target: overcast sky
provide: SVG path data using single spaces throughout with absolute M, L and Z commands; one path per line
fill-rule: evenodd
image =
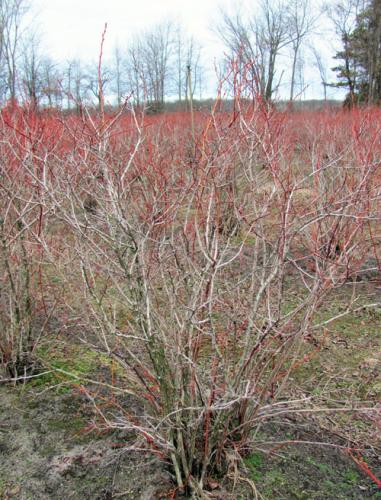
M 194 36 L 203 48 L 203 62 L 209 73 L 206 77 L 213 81 L 214 63 L 223 53 L 223 47 L 211 29 L 218 23 L 220 8 L 233 10 L 238 3 L 251 8 L 251 12 L 255 12 L 255 0 L 87 0 L 32 0 L 35 23 L 43 41 L 42 45 L 53 59 L 62 61 L 74 58 L 80 58 L 86 61 L 97 60 L 101 36 L 106 21 L 108 25 L 105 48 L 105 57 L 110 56 L 116 43 L 122 47 L 127 46 L 129 37 L 140 30 L 147 28 L 165 19 L 181 22 L 189 34 Z M 311 60 L 306 72 L 306 89 L 305 98 L 322 97 L 322 91 L 318 71 L 313 67 L 311 55 L 306 54 L 306 58 Z M 319 36 L 314 42 L 328 59 L 332 48 Z M 329 65 L 333 66 L 333 61 L 329 60 Z M 319 25 L 319 29 L 326 28 Z

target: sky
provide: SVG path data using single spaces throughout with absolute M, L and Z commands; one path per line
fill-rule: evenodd
M 74 57 L 97 58 L 102 31 L 106 22 L 108 26 L 106 42 L 106 53 L 110 51 L 117 40 L 121 45 L 127 42 L 129 37 L 140 30 L 148 28 L 163 20 L 168 19 L 179 21 L 186 27 L 188 32 L 200 40 L 209 53 L 214 52 L 218 53 L 220 47 L 214 35 L 210 31 L 218 16 L 219 7 L 227 7 L 233 3 L 229 0 L 82 0 L 34 0 L 33 5 L 40 31 L 48 41 L 47 46 L 50 54 L 56 58 L 69 58 Z
M 233 12 L 237 6 L 249 7 L 254 13 L 256 0 L 32 0 L 33 12 L 33 23 L 42 39 L 42 46 L 47 54 L 55 60 L 60 61 L 77 58 L 87 61 L 97 61 L 101 38 L 105 23 L 108 24 L 105 45 L 105 58 L 110 57 L 116 44 L 126 48 L 129 39 L 132 35 L 161 21 L 167 19 L 182 23 L 188 34 L 193 35 L 203 48 L 202 57 L 209 85 L 207 93 L 211 93 L 215 76 L 214 66 L 223 53 L 223 46 L 212 29 L 218 24 L 220 8 Z M 306 84 L 305 98 L 322 98 L 322 88 L 318 73 L 312 62 L 312 56 L 307 53 Z M 326 42 L 326 35 L 321 36 L 322 30 L 326 32 L 326 26 L 319 25 L 320 36 L 316 36 L 313 42 L 325 56 L 332 67 L 333 60 L 329 61 L 332 50 L 332 44 Z M 286 84 L 282 92 L 287 93 Z M 331 91 L 330 96 L 338 95 Z

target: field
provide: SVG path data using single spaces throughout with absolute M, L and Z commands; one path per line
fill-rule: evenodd
M 381 498 L 381 113 L 378 109 L 279 111 L 257 100 L 236 99 L 228 112 L 219 100 L 210 111 L 149 116 L 130 107 L 110 115 L 83 110 L 81 116 L 48 111 L 38 114 L 22 108 L 3 109 L 0 130 L 0 244 L 1 248 L 0 343 L 0 495 L 4 498 L 147 498 L 302 498 Z

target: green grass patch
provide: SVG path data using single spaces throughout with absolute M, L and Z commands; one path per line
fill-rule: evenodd
M 37 356 L 40 362 L 43 367 L 42 372 L 48 372 L 31 380 L 31 385 L 35 387 L 53 386 L 57 386 L 57 390 L 60 394 L 71 391 L 71 385 L 79 385 L 83 379 L 97 378 L 97 370 L 104 368 L 109 368 L 111 365 L 111 361 L 107 356 L 74 344 L 60 344 L 56 345 L 40 346 L 37 352 Z
M 245 458 L 244 462 L 246 466 L 249 470 L 250 471 L 251 479 L 255 482 L 259 480 L 261 474 L 258 469 L 262 466 L 263 462 L 263 454 L 259 452 L 256 452 L 252 454 Z

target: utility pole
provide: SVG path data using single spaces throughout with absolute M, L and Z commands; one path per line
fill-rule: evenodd
M 192 133 L 193 149 L 195 149 L 195 126 L 194 119 L 193 98 L 192 79 L 191 70 L 191 66 L 187 64 L 187 75 L 189 94 L 189 101 L 191 117 L 191 127 Z

